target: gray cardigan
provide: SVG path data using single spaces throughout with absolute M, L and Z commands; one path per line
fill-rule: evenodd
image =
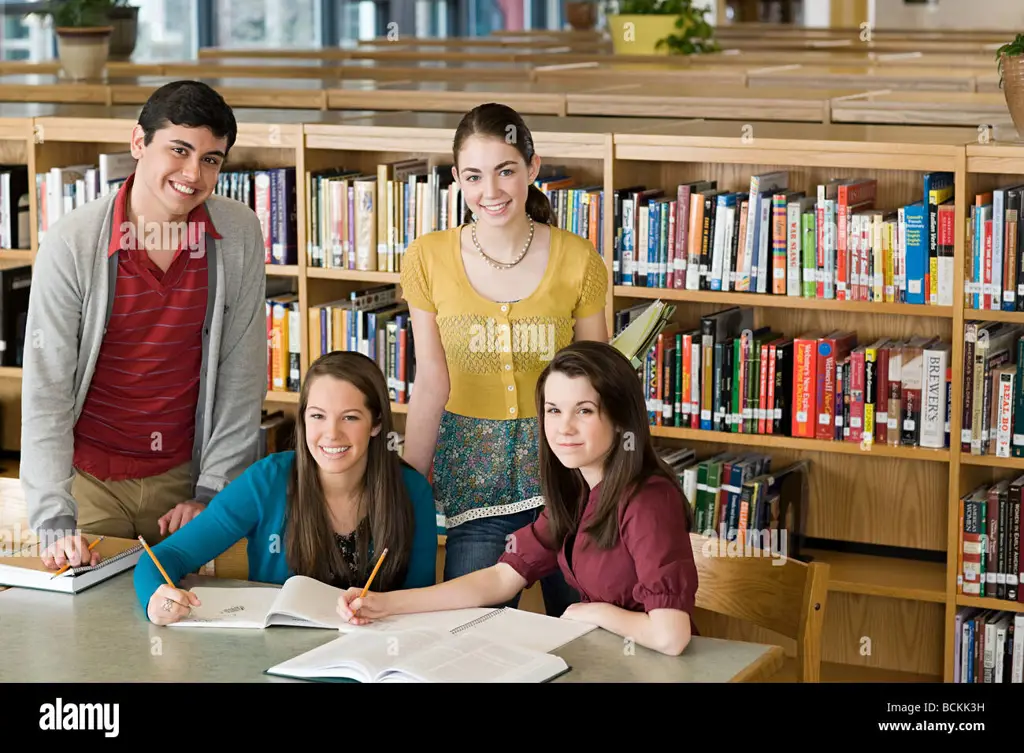
M 77 505 L 70 492 L 73 478 L 74 429 L 87 395 L 113 303 L 119 254 L 108 256 L 116 191 L 63 215 L 45 234 L 34 263 L 23 361 L 21 457 L 20 475 L 32 528 L 41 536 L 56 537 L 77 527 Z M 205 202 L 211 219 L 222 240 L 208 237 L 209 301 L 204 328 L 202 363 L 192 468 L 193 498 L 206 502 L 256 460 L 261 411 L 267 385 L 265 258 L 262 230 L 256 214 L 241 202 L 215 195 Z

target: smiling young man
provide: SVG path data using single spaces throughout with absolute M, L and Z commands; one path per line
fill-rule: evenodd
M 44 548 L 43 561 L 49 567 L 99 560 L 87 551 L 83 533 L 158 541 L 196 516 L 213 496 L 256 460 L 259 421 L 266 384 L 265 274 L 262 230 L 256 214 L 244 204 L 212 193 L 238 130 L 233 113 L 218 93 L 196 81 L 177 81 L 156 90 L 142 109 L 130 141 L 137 168 L 120 189 L 74 210 L 47 230 L 34 265 L 27 329 L 30 345 L 24 357 L 21 476 L 31 523 Z

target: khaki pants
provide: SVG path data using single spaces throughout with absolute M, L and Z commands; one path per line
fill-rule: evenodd
M 176 505 L 192 499 L 192 483 L 189 463 L 185 463 L 165 473 L 145 478 L 110 481 L 102 481 L 89 474 L 77 469 L 71 492 L 78 506 L 78 525 L 82 532 L 124 538 L 137 538 L 140 534 L 151 546 L 162 541 L 158 520 Z

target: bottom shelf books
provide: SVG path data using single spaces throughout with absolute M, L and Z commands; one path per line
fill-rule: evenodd
M 1024 613 L 1015 614 L 997 609 L 983 609 L 972 607 L 959 609 L 956 615 L 954 649 L 954 683 L 1024 683 Z
M 693 516 L 693 532 L 699 535 L 717 539 L 723 547 L 741 548 L 744 552 L 757 550 L 764 556 L 801 558 L 800 543 L 805 503 L 808 495 L 807 476 L 809 461 L 800 461 L 773 472 L 771 468 L 771 456 L 754 453 L 720 453 L 699 461 L 691 448 L 661 448 L 657 452 L 678 477 Z
M 1024 474 L 1016 478 L 981 484 L 959 500 L 959 531 L 957 591 L 968 596 L 1002 599 L 1013 602 L 1024 603 L 1024 589 L 1019 587 L 1024 580 L 1024 561 L 1020 558 L 1024 547 L 1024 527 L 1022 523 L 1022 493 L 1024 489 Z

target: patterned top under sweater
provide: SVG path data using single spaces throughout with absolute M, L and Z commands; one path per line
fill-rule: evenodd
M 356 550 L 356 530 L 350 533 L 344 535 L 334 532 L 335 541 L 344 560 L 352 572 L 358 572 L 358 568 L 357 564 L 358 558 Z M 348 588 L 356 584 L 349 583 L 344 577 L 335 574 L 333 585 L 339 588 Z
M 433 470 L 434 498 L 449 528 L 476 518 L 530 509 L 539 505 L 539 470 L 536 466 L 537 418 L 534 391 L 537 379 L 557 351 L 573 342 L 575 321 L 596 314 L 604 309 L 609 276 L 606 264 L 589 239 L 556 226 L 550 226 L 549 257 L 545 273 L 535 290 L 515 301 L 493 301 L 477 293 L 464 270 L 459 227 L 421 235 L 407 249 L 401 271 L 403 295 L 411 307 L 434 313 L 449 370 L 450 394 L 440 426 Z

